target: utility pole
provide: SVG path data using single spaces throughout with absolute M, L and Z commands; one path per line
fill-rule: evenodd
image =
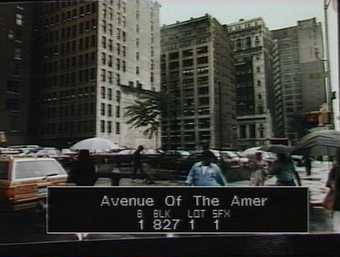
M 330 4 L 332 0 L 324 0 L 324 9 L 325 29 L 325 38 L 326 58 L 326 66 L 327 68 L 325 72 L 326 73 L 327 89 L 327 99 L 328 109 L 330 113 L 330 119 L 331 127 L 333 130 L 334 126 L 334 120 L 333 115 L 334 115 L 333 111 L 332 94 L 332 89 L 330 67 L 330 61 L 329 38 L 328 19 L 328 14 L 327 12 Z

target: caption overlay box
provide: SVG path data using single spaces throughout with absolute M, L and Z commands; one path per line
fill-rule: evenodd
M 250 233 L 254 232 L 301 233 L 308 232 L 308 189 L 299 187 L 254 187 L 248 188 L 234 187 L 106 187 L 51 187 L 48 192 L 47 233 L 73 233 L 77 232 L 100 233 L 225 233 L 229 232 Z

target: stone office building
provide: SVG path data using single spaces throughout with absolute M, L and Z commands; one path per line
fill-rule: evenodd
M 168 98 L 166 111 L 163 115 L 162 122 L 162 147 L 170 149 L 198 149 L 203 146 L 208 145 L 212 148 L 230 147 L 235 145 L 236 132 L 235 105 L 235 83 L 232 53 L 229 38 L 222 25 L 215 19 L 208 15 L 165 26 L 161 30 L 161 90 Z
M 282 109 L 275 118 L 283 117 L 284 122 L 277 129 L 284 132 L 284 135 L 294 142 L 303 134 L 303 128 L 299 124 L 303 123 L 304 113 L 315 111 L 319 111 L 322 104 L 326 102 L 326 95 L 323 64 L 323 50 L 322 28 L 321 23 L 312 18 L 306 20 L 298 21 L 298 25 L 272 31 L 272 37 L 276 40 L 277 44 L 279 63 L 279 77 L 280 83 L 275 84 L 275 91 L 281 91 L 281 95 L 277 95 L 274 99 L 275 103 L 282 102 Z M 275 123 L 279 124 L 276 120 Z
M 34 44 L 35 48 L 34 71 L 35 76 L 32 90 L 35 92 L 34 105 L 35 120 L 35 124 L 39 124 L 39 129 L 33 130 L 35 138 L 43 144 L 56 144 L 64 146 L 85 138 L 97 136 L 106 138 L 123 146 L 134 147 L 139 144 L 143 144 L 148 147 L 154 147 L 158 139 L 147 139 L 140 130 L 130 128 L 126 121 L 124 108 L 145 92 L 159 92 L 160 33 L 159 20 L 159 11 L 160 5 L 156 2 L 149 0 L 128 1 L 124 0 L 104 0 L 102 1 L 65 1 L 37 4 L 35 10 Z
M 272 44 L 271 35 L 262 18 L 256 18 L 248 20 L 241 20 L 235 23 L 229 24 L 225 27 L 232 42 L 235 62 L 236 76 L 236 102 L 238 141 L 240 148 L 246 148 L 264 144 L 268 138 L 273 137 L 272 126 L 272 104 L 270 100 L 272 95 L 272 56 L 271 58 Z

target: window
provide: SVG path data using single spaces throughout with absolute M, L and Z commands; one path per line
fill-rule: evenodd
M 22 26 L 23 24 L 23 15 L 19 14 L 16 14 L 16 23 L 18 26 Z
M 111 51 L 113 51 L 113 43 L 112 39 L 109 39 L 108 44 L 109 51 L 113 52 Z
M 112 117 L 112 105 L 110 104 L 108 104 L 107 108 L 109 118 L 110 117 Z
M 255 124 L 251 124 L 250 126 L 249 124 L 249 132 L 250 138 L 256 138 L 256 129 Z
M 140 74 L 140 70 L 138 66 L 136 68 L 136 74 L 139 75 Z
M 102 64 L 105 65 L 106 65 L 106 55 L 103 51 L 102 53 Z
M 105 116 L 105 104 L 103 103 L 101 103 L 101 115 L 104 116 Z
M 106 98 L 106 91 L 105 87 L 101 87 L 101 98 L 104 99 Z
M 140 53 L 138 52 L 136 52 L 136 60 L 138 61 L 140 58 Z
M 110 133 L 111 135 L 112 131 L 112 123 L 113 122 L 109 121 L 107 123 L 107 133 Z
M 110 88 L 108 88 L 108 99 L 111 100 L 112 100 L 112 89 Z
M 102 73 L 101 76 L 102 82 L 105 82 L 106 80 L 106 70 L 104 69 L 102 69 Z
M 120 68 L 120 60 L 118 57 L 116 60 L 116 68 L 119 72 Z
M 120 123 L 118 122 L 116 122 L 116 134 L 120 134 Z
M 113 60 L 112 55 L 109 55 L 108 66 L 111 67 L 112 67 Z
M 103 120 L 101 120 L 101 132 L 104 133 L 105 133 L 105 121 Z
M 119 118 L 120 118 L 120 106 L 116 106 L 116 117 Z
M 119 104 L 121 101 L 121 92 L 120 91 L 116 91 L 116 100 Z M 132 83 L 133 83 L 133 82 L 132 81 Z
M 121 50 L 121 46 L 118 42 L 117 44 L 117 54 L 120 55 Z
M 113 82 L 113 75 L 112 71 L 108 71 L 108 81 L 111 85 Z
M 246 126 L 245 125 L 241 125 L 240 128 L 240 138 L 246 138 Z
M 106 37 L 103 36 L 102 39 L 102 46 L 105 50 L 106 48 Z

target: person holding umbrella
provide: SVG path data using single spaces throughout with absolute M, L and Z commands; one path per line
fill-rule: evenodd
M 269 173 L 275 175 L 277 179 L 276 184 L 278 186 L 296 186 L 295 179 L 296 179 L 299 186 L 301 186 L 301 180 L 299 175 L 296 170 L 292 160 L 291 159 L 288 154 L 281 153 L 277 153 L 277 159 L 272 165 Z

